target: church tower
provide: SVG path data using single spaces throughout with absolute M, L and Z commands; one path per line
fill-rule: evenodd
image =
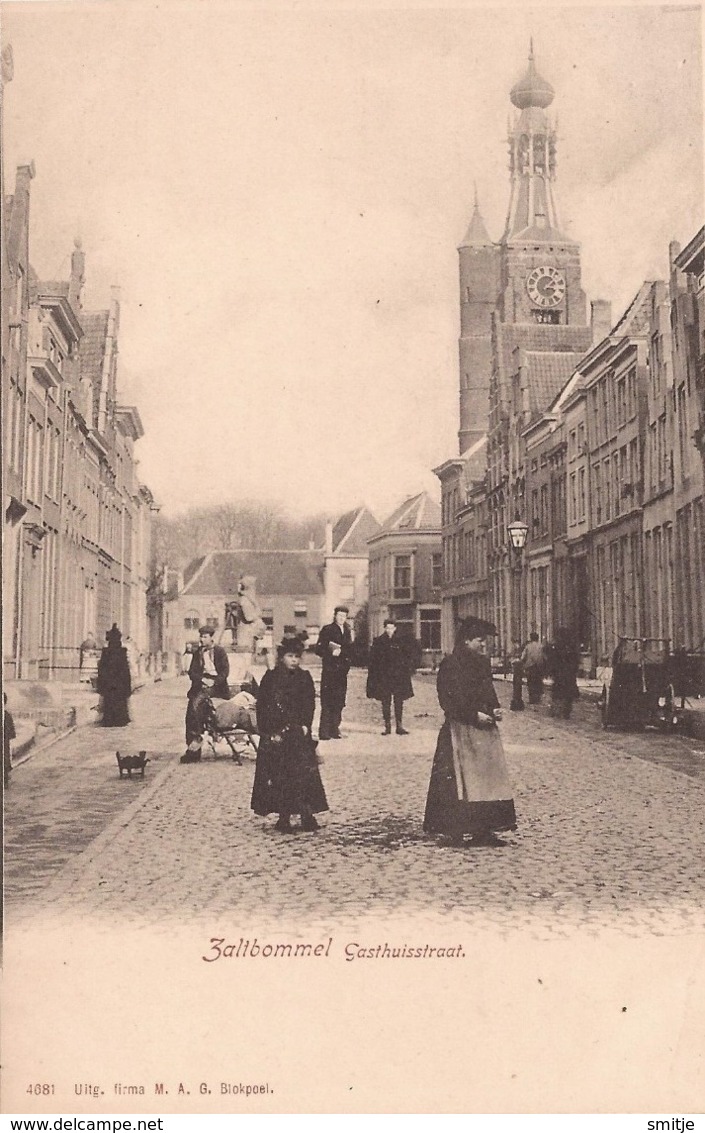
M 554 190 L 557 160 L 556 128 L 546 112 L 554 98 L 554 89 L 536 70 L 532 41 L 527 72 L 512 89 L 509 99 L 519 112 L 510 126 L 508 141 L 511 190 L 505 231 L 502 240 L 502 285 L 501 320 L 506 323 L 533 323 L 541 325 L 586 326 L 586 301 L 580 283 L 580 246 L 561 232 Z M 551 349 L 549 335 L 544 349 Z
M 536 351 L 584 350 L 589 341 L 582 329 L 586 327 L 586 301 L 581 286 L 580 245 L 562 234 L 554 190 L 557 160 L 556 128 L 546 112 L 555 97 L 553 88 L 537 71 L 531 42 L 527 72 L 513 87 L 509 96 L 515 110 L 509 129 L 510 198 L 504 234 L 499 242 L 492 242 L 480 214 L 477 197 L 466 237 L 459 248 L 460 306 L 459 373 L 459 449 L 461 454 L 487 433 L 493 360 L 493 321 L 506 327 L 505 341 Z
M 460 301 L 461 330 L 459 342 L 460 414 L 459 449 L 461 455 L 486 433 L 489 408 L 489 388 L 492 365 L 492 316 L 500 299 L 500 247 L 491 240 L 480 213 L 476 190 L 474 210 L 466 236 L 459 249 Z

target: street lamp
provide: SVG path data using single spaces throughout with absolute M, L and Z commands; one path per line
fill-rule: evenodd
M 515 551 L 521 551 L 525 548 L 528 531 L 528 525 L 522 521 L 517 517 L 507 526 L 507 530 L 510 540 L 510 544 Z
M 521 560 L 528 533 L 528 525 L 520 520 L 518 516 L 506 527 L 513 554 L 513 560 L 514 594 L 513 611 L 518 629 L 515 639 L 521 639 L 522 618 L 521 605 Z M 523 687 L 523 666 L 520 659 L 515 659 L 513 666 L 513 692 L 510 709 L 514 711 L 522 711 L 524 707 L 522 691 Z

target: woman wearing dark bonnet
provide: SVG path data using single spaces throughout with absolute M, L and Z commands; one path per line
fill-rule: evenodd
M 275 828 L 281 833 L 294 833 L 290 816 L 299 814 L 303 831 L 314 832 L 319 828 L 314 814 L 329 810 L 319 771 L 315 744 L 311 732 L 315 708 L 315 690 L 311 674 L 300 667 L 304 644 L 297 638 L 291 637 L 283 640 L 277 651 L 277 665 L 263 675 L 257 699 L 257 725 L 260 736 L 251 804 L 252 810 L 261 817 L 275 812 L 279 816 Z
M 452 844 L 461 845 L 465 835 L 470 835 L 473 845 L 504 845 L 496 833 L 516 829 L 516 816 L 505 758 L 497 723 L 502 716 L 493 682 L 489 660 L 484 654 L 485 638 L 496 633 L 495 626 L 472 616 L 464 620 L 458 630 L 453 653 L 443 659 L 438 671 L 437 684 L 439 703 L 445 714 L 445 721 L 440 730 L 433 762 L 424 819 L 424 829 L 428 834 L 444 835 Z
M 122 636 L 115 622 L 112 627 L 106 634 L 107 646 L 103 649 L 98 663 L 96 689 L 101 697 L 101 724 L 106 727 L 122 727 L 129 724 L 128 700 L 131 694 L 131 682 L 127 652 L 122 645 Z

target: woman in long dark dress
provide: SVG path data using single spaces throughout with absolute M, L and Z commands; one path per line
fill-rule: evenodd
M 566 719 L 570 717 L 574 700 L 579 696 L 577 677 L 580 661 L 578 644 L 568 628 L 562 626 L 556 630 L 555 641 L 549 651 L 547 668 L 552 680 L 552 700 L 550 712 L 552 716 Z
M 261 816 L 278 813 L 276 829 L 283 833 L 292 833 L 291 816 L 298 814 L 301 819 L 301 830 L 312 832 L 319 828 L 314 814 L 329 810 L 318 767 L 315 744 L 311 732 L 315 708 L 315 690 L 311 674 L 300 667 L 304 644 L 298 638 L 285 638 L 278 648 L 277 665 L 263 675 L 257 698 L 257 725 L 260 737 L 251 803 L 252 811 Z
M 461 623 L 452 654 L 444 658 L 439 668 L 437 683 L 439 702 L 445 714 L 445 721 L 440 730 L 432 768 L 423 827 L 427 833 L 444 835 L 454 844 L 462 844 L 464 835 L 471 835 L 473 845 L 503 845 L 496 833 L 516 829 L 516 815 L 503 748 L 497 725 L 501 712 L 493 683 L 489 659 L 484 654 L 485 637 L 496 633 L 495 626 L 476 618 L 468 618 Z
M 98 664 L 96 688 L 101 697 L 101 724 L 107 727 L 122 727 L 129 724 L 128 700 L 131 694 L 131 682 L 127 652 L 122 645 L 122 635 L 114 623 L 111 630 L 107 632 L 106 637 L 108 644 L 102 651 Z

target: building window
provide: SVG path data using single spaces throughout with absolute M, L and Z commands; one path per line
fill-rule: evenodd
M 341 601 L 350 602 L 354 602 L 355 598 L 355 576 L 340 576 L 339 592 Z
M 611 462 L 609 456 L 603 460 L 603 480 L 605 492 L 604 497 L 604 502 L 605 508 L 604 513 L 606 521 L 612 519 L 612 481 L 610 469 Z
M 394 619 L 397 626 L 397 633 L 403 629 L 407 633 L 414 634 L 414 609 L 412 605 L 400 605 L 391 609 L 390 614 Z
M 294 602 L 294 614 L 296 618 L 305 618 L 308 612 L 306 600 L 298 600 Z
M 549 527 L 548 504 L 548 488 L 546 484 L 542 484 L 540 491 L 540 531 L 542 535 L 548 534 Z
M 440 650 L 441 646 L 441 614 L 440 609 L 420 609 L 420 642 L 422 649 L 435 650 Z
M 625 376 L 617 382 L 616 392 L 617 396 L 617 422 L 620 427 L 626 423 L 628 414 L 627 405 L 627 380 Z
M 184 618 L 184 629 L 189 630 L 198 630 L 200 623 L 198 615 L 192 612 Z
M 394 597 L 398 599 L 411 598 L 411 584 L 412 567 L 411 554 L 394 556 Z
M 435 589 L 441 588 L 443 581 L 443 557 L 442 553 L 434 553 L 432 556 L 432 587 Z
M 627 377 L 627 404 L 628 420 L 636 416 L 637 408 L 637 376 L 636 367 L 632 367 L 629 371 Z

